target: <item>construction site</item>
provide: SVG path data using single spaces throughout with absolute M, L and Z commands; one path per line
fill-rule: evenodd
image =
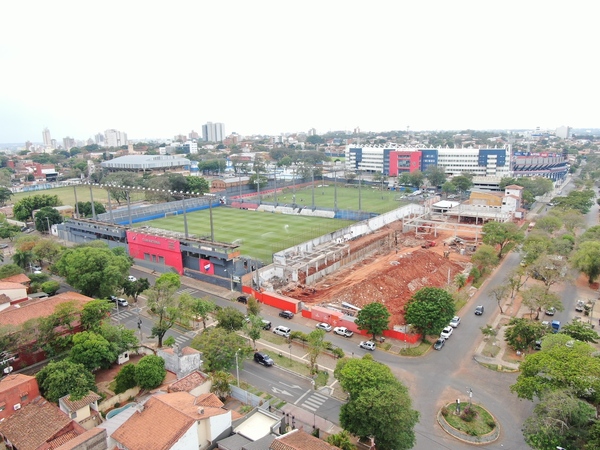
M 406 233 L 408 220 L 391 223 L 370 234 L 344 242 L 337 251 L 346 255 L 339 269 L 313 282 L 307 283 L 307 279 L 312 281 L 311 276 L 317 269 L 309 266 L 305 272 L 300 271 L 298 280 L 281 279 L 272 286 L 280 293 L 302 301 L 307 305 L 317 305 L 333 307 L 353 316 L 353 310 L 347 304 L 360 308 L 372 302 L 380 302 L 387 307 L 391 315 L 390 326 L 404 326 L 404 307 L 414 293 L 424 287 L 445 287 L 453 283 L 457 274 L 468 276 L 471 268 L 470 257 L 481 243 L 479 227 L 454 225 L 450 228 L 441 223 L 421 221 L 412 224 Z M 336 257 L 321 263 L 318 270 L 323 272 L 323 265 L 334 264 Z

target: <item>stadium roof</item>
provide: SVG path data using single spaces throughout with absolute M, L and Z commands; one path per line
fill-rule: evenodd
M 189 159 L 176 155 L 128 155 L 112 159 L 113 160 L 102 162 L 101 166 L 108 169 L 127 170 L 150 170 L 165 169 L 186 166 L 190 166 L 191 163 Z

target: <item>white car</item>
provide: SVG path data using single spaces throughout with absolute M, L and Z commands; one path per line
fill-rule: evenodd
M 317 329 L 320 329 L 325 331 L 328 332 L 332 330 L 332 326 L 326 323 L 318 323 L 316 326 Z
M 348 338 L 353 336 L 353 332 L 345 327 L 335 327 L 333 330 L 335 334 L 337 334 Z
M 447 339 L 451 336 L 453 332 L 453 328 L 450 326 L 446 326 L 442 331 L 440 334 L 441 339 L 442 338 Z
M 376 346 L 374 342 L 370 341 L 361 341 L 359 345 L 359 347 L 372 351 L 374 351 Z
M 458 324 L 459 326 L 461 320 L 459 316 L 454 316 L 450 322 L 449 325 L 454 328 L 458 327 Z
M 137 280 L 137 278 L 131 275 L 129 276 L 128 277 L 128 281 L 132 282 L 136 282 Z

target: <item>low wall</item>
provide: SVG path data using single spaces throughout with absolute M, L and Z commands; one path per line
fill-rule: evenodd
M 140 391 L 140 387 L 135 387 L 131 388 L 120 394 L 117 394 L 105 400 L 98 405 L 98 410 L 104 413 L 113 408 L 118 403 L 122 405 L 127 402 L 128 402 L 130 398 L 138 395 Z
M 234 385 L 230 385 L 231 392 L 231 396 L 236 399 L 246 404 L 250 405 L 253 407 L 263 406 L 262 407 L 267 409 L 269 401 L 264 400 L 264 399 L 253 394 L 245 390 Z
M 259 302 L 283 310 L 289 310 L 295 314 L 301 311 L 303 305 L 301 301 L 272 292 L 261 291 L 257 291 L 248 286 L 243 286 L 243 292 L 255 297 Z

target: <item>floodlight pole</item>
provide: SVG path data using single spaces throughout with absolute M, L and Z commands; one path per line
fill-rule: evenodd
M 73 186 L 74 190 L 75 204 L 76 210 L 76 214 L 78 220 L 80 217 L 78 204 L 76 188 L 76 185 Z
M 312 208 L 314 211 L 315 207 L 315 194 L 314 189 L 315 191 L 314 180 L 314 168 L 313 166 L 311 171 L 312 181 Z
M 212 199 L 214 196 L 214 194 L 208 194 L 206 193 L 202 195 L 206 197 L 209 199 L 209 210 L 210 224 L 211 238 L 211 242 L 214 242 L 214 227 L 213 223 L 212 204 Z
M 186 210 L 185 201 L 185 194 L 182 190 L 181 192 L 182 196 L 182 205 L 184 220 L 184 229 L 185 237 L 187 240 L 189 236 L 188 231 L 188 227 Z
M 337 204 L 337 170 L 335 170 L 334 173 L 334 212 L 337 212 L 338 209 Z
M 93 194 L 92 185 L 90 184 L 89 186 L 91 203 L 91 207 L 93 220 L 97 220 L 97 217 L 94 204 Z
M 110 222 L 114 224 L 114 220 L 112 208 L 110 191 L 111 190 L 107 189 L 108 201 L 108 205 L 110 218 Z
M 128 189 L 127 188 L 126 193 L 127 205 L 129 222 L 129 226 L 132 226 L 132 215 L 131 210 L 130 193 Z

